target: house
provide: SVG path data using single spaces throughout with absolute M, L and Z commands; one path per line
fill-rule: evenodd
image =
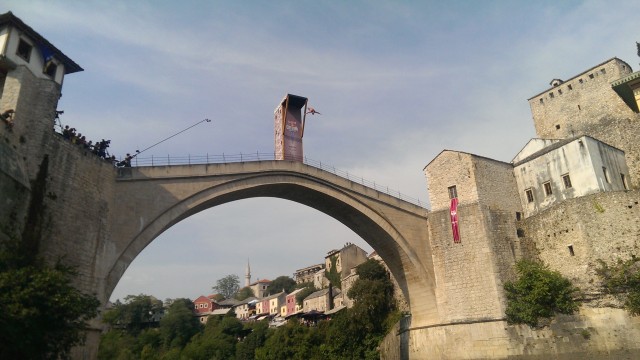
M 334 297 L 338 296 L 341 292 L 339 288 L 334 287 L 330 287 L 315 292 L 306 297 L 303 301 L 303 310 L 306 314 L 311 311 L 324 312 L 329 310 L 333 308 L 333 304 Z
M 245 299 L 234 306 L 233 309 L 236 313 L 236 317 L 241 320 L 248 320 L 251 316 L 256 314 L 256 303 L 258 302 L 257 298 L 253 297 L 248 297 L 250 298 Z
M 198 317 L 201 323 L 205 324 L 209 315 L 211 315 L 213 311 L 221 307 L 213 300 L 209 297 L 205 296 L 200 296 L 193 301 L 194 307 L 194 315 Z
M 314 281 L 314 275 L 325 268 L 325 264 L 318 264 L 299 269 L 294 272 L 294 278 L 297 284 L 305 283 Z
M 281 317 L 285 317 L 302 311 L 302 306 L 297 303 L 296 298 L 297 294 L 304 289 L 297 289 L 290 293 L 286 295 L 285 302 L 283 306 L 284 310 L 281 311 Z
M 589 136 L 583 135 L 562 140 L 532 139 L 513 160 L 514 172 L 525 218 L 533 215 L 561 201 L 600 192 L 629 190 L 629 169 L 626 162 L 624 152 L 603 142 Z
M 329 251 L 325 257 L 325 272 L 331 272 L 333 268 L 340 274 L 340 278 L 349 275 L 350 269 L 366 261 L 367 259 L 367 253 L 362 249 L 356 245 L 351 243 L 347 243 L 341 249 Z
M 257 281 L 249 285 L 249 286 L 252 290 L 255 296 L 260 299 L 261 298 L 265 297 L 267 293 L 267 289 L 271 281 L 267 279 L 258 279 Z
M 268 309 L 269 315 L 274 316 L 278 316 L 280 313 L 280 308 L 284 303 L 285 305 L 286 294 L 283 290 L 282 292 L 272 295 L 264 299 L 268 301 Z

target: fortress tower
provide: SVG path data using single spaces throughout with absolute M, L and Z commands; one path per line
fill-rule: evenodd
M 43 37 L 10 12 L 0 15 L 0 113 L 10 110 L 15 111 L 13 118 L 13 127 L 11 132 L 5 132 L 6 136 L 16 141 L 19 145 L 21 152 L 28 154 L 27 159 L 36 159 L 35 155 L 42 152 L 40 150 L 44 144 L 46 136 L 51 134 L 53 128 L 57 105 L 65 75 L 81 71 L 82 68 Z M 39 163 L 28 163 L 29 176 L 33 176 Z

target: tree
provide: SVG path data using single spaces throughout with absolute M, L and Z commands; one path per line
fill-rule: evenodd
M 395 308 L 394 292 L 394 288 L 387 271 L 377 260 L 370 259 L 356 267 L 356 272 L 359 276 L 347 293 L 350 298 L 354 300 L 354 305 L 352 309 L 354 320 L 362 324 L 362 325 L 367 332 L 379 333 L 383 334 L 385 330 L 385 320 Z
M 167 314 L 160 320 L 160 332 L 165 348 L 171 348 L 176 347 L 181 348 L 185 346 L 195 334 L 200 333 L 201 326 L 198 320 L 193 314 L 194 304 L 188 299 L 176 299 L 167 310 Z
M 82 343 L 84 339 L 84 331 L 88 320 L 95 317 L 100 303 L 94 296 L 84 294 L 70 284 L 77 274 L 74 269 L 59 262 L 52 266 L 48 265 L 40 258 L 22 262 L 14 259 L 25 258 L 19 253 L 13 253 L 12 248 L 8 246 L 0 249 L 0 337 L 2 344 L 0 348 L 0 359 L 56 359 L 68 356 L 71 348 Z
M 297 293 L 296 296 L 296 303 L 299 305 L 303 305 L 303 302 L 305 298 L 317 290 L 315 287 L 313 283 L 306 283 L 306 285 L 303 289 L 303 290 Z
M 153 325 L 152 320 L 153 315 L 163 309 L 163 303 L 155 297 L 143 294 L 131 295 L 126 296 L 123 303 L 117 302 L 112 309 L 108 310 L 103 316 L 103 321 L 111 325 L 112 327 L 124 329 L 136 337 L 140 331 Z
M 579 290 L 571 284 L 570 280 L 563 277 L 559 272 L 550 270 L 546 265 L 526 260 L 521 260 L 516 263 L 516 270 L 519 278 L 513 282 L 506 282 L 504 286 L 507 300 L 506 318 L 509 323 L 527 324 L 531 327 L 537 327 L 541 318 L 550 318 L 556 313 L 571 314 L 578 310 L 578 304 L 575 297 Z
M 296 286 L 296 282 L 290 277 L 286 276 L 279 276 L 270 283 L 267 289 L 267 294 L 272 295 L 285 291 L 287 294 L 294 290 Z
M 238 275 L 232 274 L 224 277 L 216 281 L 216 285 L 212 287 L 212 289 L 225 297 L 225 299 L 230 299 L 238 292 L 239 288 L 240 281 Z
M 609 265 L 601 261 L 596 271 L 602 281 L 604 289 L 606 292 L 614 295 L 624 302 L 626 309 L 633 315 L 640 315 L 640 258 L 633 256 L 629 260 L 623 261 L 619 259 L 617 263 L 613 265 Z
M 235 297 L 235 299 L 241 301 L 246 299 L 250 297 L 254 297 L 255 295 L 253 291 L 250 287 L 244 287 L 238 291 Z

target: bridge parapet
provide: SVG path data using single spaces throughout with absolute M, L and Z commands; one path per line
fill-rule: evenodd
M 193 155 L 174 157 L 170 156 L 164 157 L 158 157 L 134 158 L 132 162 L 135 169 L 140 169 L 174 167 L 186 166 L 188 170 L 173 170 L 168 173 L 179 171 L 194 175 L 186 176 L 201 176 L 220 175 L 207 170 L 199 174 L 194 173 L 192 167 L 200 165 L 209 165 L 204 169 L 220 170 L 224 171 L 225 167 L 218 167 L 210 165 L 223 165 L 243 163 L 280 163 L 291 164 L 302 163 L 309 167 L 315 168 L 357 184 L 400 200 L 414 204 L 421 208 L 426 209 L 427 204 L 419 199 L 409 196 L 389 187 L 339 169 L 326 163 L 305 157 L 299 161 L 275 161 L 273 153 L 256 153 L 251 154 Z M 172 175 L 163 174 L 156 169 L 152 171 L 144 170 L 139 170 L 138 176 L 153 177 L 181 176 L 176 174 Z M 133 168 L 120 168 L 119 179 L 130 178 L 134 173 Z M 236 171 L 236 167 L 231 171 Z

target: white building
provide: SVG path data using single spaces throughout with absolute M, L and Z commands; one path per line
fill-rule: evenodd
M 629 188 L 629 170 L 626 163 L 624 152 L 589 136 L 581 136 L 563 140 L 532 139 L 513 160 L 514 172 L 521 202 L 525 217 L 531 216 L 563 200 L 579 197 L 598 192 L 626 190 Z

